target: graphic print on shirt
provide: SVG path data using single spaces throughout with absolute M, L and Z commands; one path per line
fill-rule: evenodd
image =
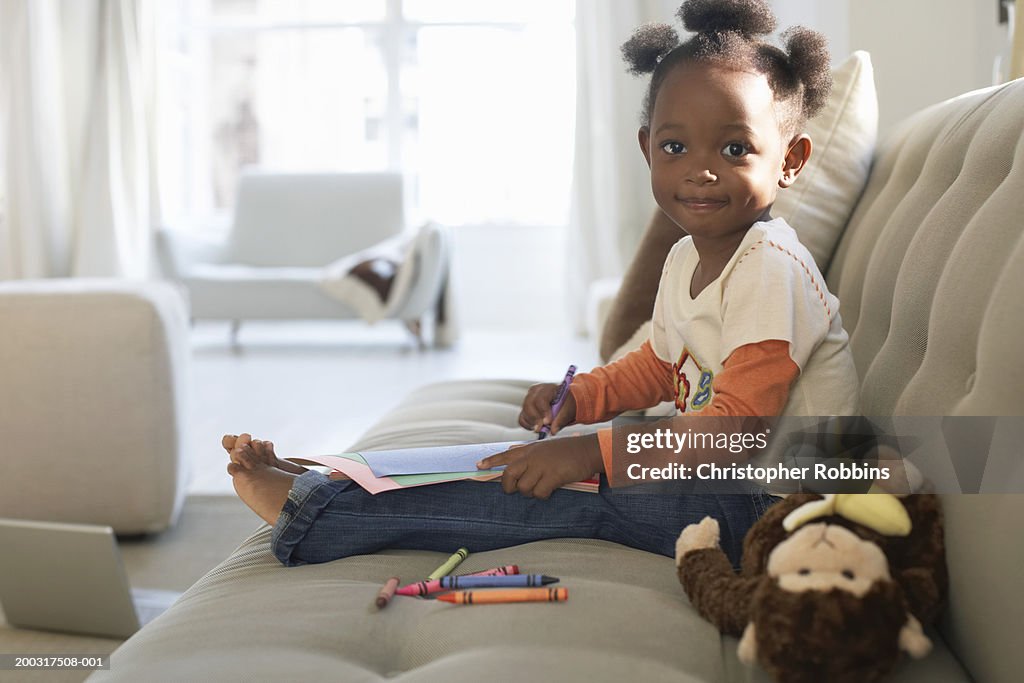
M 675 405 L 680 412 L 700 411 L 709 404 L 712 397 L 713 372 L 706 370 L 685 346 L 677 362 L 673 364 L 673 375 L 676 394 Z

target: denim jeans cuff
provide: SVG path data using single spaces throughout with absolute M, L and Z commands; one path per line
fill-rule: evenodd
M 313 522 L 336 495 L 350 485 L 352 481 L 333 481 L 317 471 L 307 471 L 295 479 L 273 529 L 271 537 L 271 549 L 276 558 L 285 566 L 298 566 L 306 563 L 293 557 L 296 548 L 306 536 Z

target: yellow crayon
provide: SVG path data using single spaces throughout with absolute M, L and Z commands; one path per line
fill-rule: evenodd
M 519 602 L 549 602 L 568 601 L 568 590 L 564 588 L 524 588 L 522 589 L 506 589 L 463 591 L 448 593 L 437 596 L 437 600 L 458 604 L 489 604 Z
M 444 563 L 430 574 L 428 575 L 427 580 L 433 580 L 438 579 L 449 574 L 469 556 L 469 550 L 463 547 L 459 549 Z

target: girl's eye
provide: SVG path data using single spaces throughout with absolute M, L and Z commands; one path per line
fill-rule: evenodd
M 741 143 L 737 143 L 733 142 L 726 145 L 722 150 L 723 155 L 730 157 L 741 157 L 748 153 L 747 147 Z
M 686 152 L 686 147 L 682 143 L 676 142 L 667 142 L 662 145 L 661 149 L 668 154 L 673 155 L 681 154 Z

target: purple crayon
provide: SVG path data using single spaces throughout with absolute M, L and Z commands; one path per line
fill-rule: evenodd
M 577 368 L 575 365 L 570 365 L 562 382 L 558 388 L 551 402 L 551 416 L 553 422 L 565 401 L 569 393 L 569 387 L 572 381 Z M 541 428 L 538 436 L 538 440 L 546 438 L 549 434 L 551 428 L 549 424 L 545 424 Z
M 512 575 L 510 576 L 447 576 L 436 580 L 424 581 L 402 587 L 396 590 L 396 594 L 411 596 L 423 596 L 438 592 L 457 589 L 497 588 L 520 587 L 538 587 L 558 582 L 559 578 L 541 575 Z

